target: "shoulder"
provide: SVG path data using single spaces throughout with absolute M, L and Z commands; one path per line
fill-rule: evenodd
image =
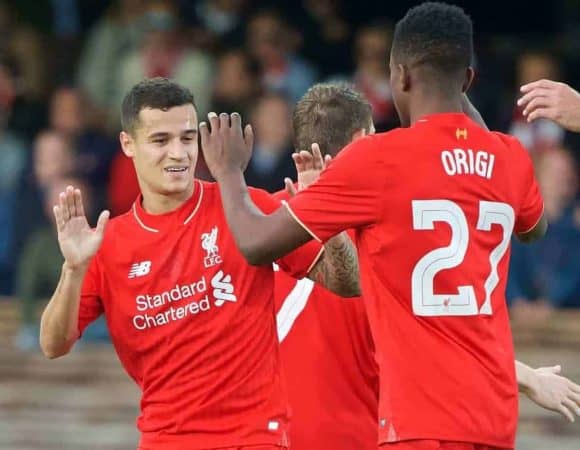
M 500 148 L 503 146 L 505 150 L 509 152 L 509 154 L 512 158 L 530 160 L 531 162 L 531 157 L 528 151 L 519 140 L 519 139 L 514 136 L 507 134 L 495 131 L 489 131 L 490 135 L 500 143 Z

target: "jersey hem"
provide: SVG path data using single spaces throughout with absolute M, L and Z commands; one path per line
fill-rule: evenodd
M 378 446 L 387 446 L 390 444 L 395 444 L 401 442 L 420 440 L 429 440 L 453 442 L 460 442 L 478 445 L 483 445 L 505 449 L 515 449 L 515 439 L 510 442 L 495 441 L 495 440 L 470 437 L 459 437 L 451 435 L 436 435 L 438 436 L 430 435 L 419 435 L 411 437 L 409 436 L 395 440 L 379 439 Z
M 288 445 L 284 441 L 284 436 L 272 436 L 272 439 L 259 438 L 253 439 L 236 439 L 234 436 L 229 439 L 225 438 L 204 438 L 198 435 L 196 436 L 186 434 L 180 435 L 160 435 L 157 433 L 142 433 L 139 442 L 139 448 L 143 448 L 149 450 L 174 450 L 177 448 L 186 448 L 190 450 L 201 450 L 225 448 L 242 448 L 250 446 L 276 446 L 287 449 Z

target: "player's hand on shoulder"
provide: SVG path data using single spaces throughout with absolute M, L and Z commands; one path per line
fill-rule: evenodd
M 557 412 L 566 418 L 571 422 L 575 421 L 575 415 L 580 417 L 580 386 L 567 378 L 560 375 L 561 370 L 561 366 L 534 368 L 534 378 L 529 388 L 526 393 L 530 399 L 540 406 L 549 410 Z
M 554 121 L 563 127 L 571 131 L 580 132 L 580 94 L 568 85 L 564 83 L 543 79 L 522 86 L 520 89 L 524 95 L 517 101 L 518 106 L 523 107 L 523 114 L 526 118 L 528 122 L 542 118 Z
M 59 245 L 67 266 L 72 269 L 86 269 L 91 259 L 97 251 L 102 241 L 106 224 L 109 218 L 109 211 L 102 211 L 99 217 L 96 228 L 91 228 L 87 220 L 84 210 L 81 191 L 69 185 L 59 196 L 59 204 L 54 206 L 53 209 L 57 230 Z
M 218 181 L 225 175 L 235 172 L 243 172 L 247 166 L 251 156 L 253 141 L 253 131 L 249 124 L 242 130 L 242 117 L 237 113 L 227 114 L 222 112 L 218 118 L 217 114 L 212 112 L 208 114 L 209 127 L 205 121 L 200 124 L 200 132 L 202 149 L 206 163 L 213 177 Z

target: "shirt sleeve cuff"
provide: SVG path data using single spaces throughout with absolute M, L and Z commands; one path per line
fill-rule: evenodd
M 310 229 L 301 221 L 291 208 L 287 201 L 283 200 L 282 203 L 295 221 L 305 230 L 317 241 L 321 243 L 322 243 L 322 239 L 321 239 Z

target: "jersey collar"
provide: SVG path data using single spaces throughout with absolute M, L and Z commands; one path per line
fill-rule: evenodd
M 166 228 L 172 224 L 180 223 L 186 225 L 191 221 L 199 209 L 203 198 L 203 184 L 198 180 L 194 180 L 194 191 L 190 198 L 182 205 L 176 209 L 167 213 L 161 214 L 151 214 L 145 211 L 142 206 L 142 194 L 137 198 L 132 207 L 133 216 L 140 227 L 149 232 L 156 233 Z
M 417 120 L 413 126 L 420 124 L 428 123 L 433 124 L 455 124 L 460 123 L 471 122 L 471 119 L 465 113 L 459 112 L 451 112 L 447 113 L 438 113 L 423 115 Z

